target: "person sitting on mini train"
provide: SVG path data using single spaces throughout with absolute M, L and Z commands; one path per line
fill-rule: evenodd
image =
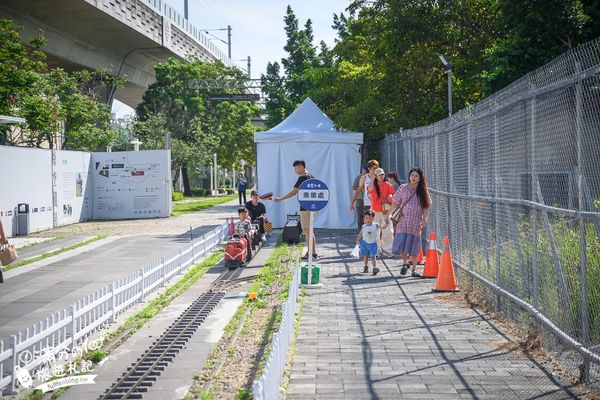
M 258 224 L 261 237 L 264 237 L 265 232 L 265 228 L 266 208 L 264 204 L 259 201 L 259 194 L 255 189 L 251 193 L 251 200 L 245 203 L 245 206 L 248 211 L 250 219 L 254 223 Z
M 248 210 L 244 207 L 238 208 L 238 214 L 240 219 L 235 224 L 235 233 L 241 237 L 247 238 L 250 245 L 253 250 L 256 246 L 256 245 L 260 243 L 260 237 L 258 234 L 258 226 L 250 221 L 248 214 Z

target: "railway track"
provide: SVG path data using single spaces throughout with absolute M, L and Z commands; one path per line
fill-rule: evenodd
M 158 379 L 168 365 L 185 346 L 187 342 L 225 295 L 228 286 L 234 283 L 247 280 L 247 278 L 239 278 L 242 268 L 225 270 L 211 285 L 208 290 L 197 298 L 167 329 L 150 347 L 143 355 L 139 357 L 107 391 L 99 397 L 100 400 L 117 399 L 140 399 Z

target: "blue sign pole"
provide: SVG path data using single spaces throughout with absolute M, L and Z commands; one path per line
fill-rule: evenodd
M 309 211 L 309 234 L 307 238 L 308 244 L 308 279 L 307 284 L 302 286 L 309 287 L 320 287 L 320 284 L 312 285 L 312 277 L 313 247 L 313 237 L 314 233 L 313 222 L 315 212 L 321 210 L 328 204 L 329 198 L 329 189 L 325 183 L 317 179 L 308 179 L 301 184 L 297 195 L 298 200 L 302 208 Z

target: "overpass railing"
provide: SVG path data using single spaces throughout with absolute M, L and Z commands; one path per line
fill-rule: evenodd
M 121 279 L 117 280 L 79 300 L 62 310 L 56 312 L 41 320 L 30 328 L 10 336 L 8 345 L 0 339 L 0 392 L 7 394 L 14 393 L 19 387 L 14 371 L 25 370 L 34 378 L 39 369 L 43 367 L 44 357 L 53 356 L 65 350 L 72 352 L 100 329 L 115 321 L 117 317 L 160 287 L 164 286 L 167 281 L 177 282 L 182 276 L 184 272 L 199 259 L 218 246 L 228 233 L 228 224 L 224 223 L 207 233 L 190 241 L 187 245 L 170 253 Z
M 225 65 L 231 67 L 235 66 L 232 60 L 210 40 L 207 36 L 203 34 L 201 29 L 199 29 L 193 25 L 173 7 L 163 0 L 144 0 L 145 3 L 157 10 L 166 17 L 181 30 L 186 33 L 192 38 L 213 54 L 217 58 L 222 61 Z
M 600 386 L 600 156 L 600 39 L 571 50 L 468 109 L 464 109 L 449 118 L 430 125 L 391 134 L 379 143 L 382 165 L 389 170 L 396 170 L 404 181 L 411 167 L 421 167 L 431 190 L 433 203 L 428 228 L 440 237 L 450 236 L 454 262 L 463 276 L 469 275 L 473 286 L 481 292 L 489 303 L 528 330 L 533 328 L 563 365 L 582 380 Z

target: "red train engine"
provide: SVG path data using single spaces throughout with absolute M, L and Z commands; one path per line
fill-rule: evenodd
M 224 250 L 224 256 L 225 266 L 229 268 L 235 268 L 247 265 L 257 251 L 261 248 L 262 242 L 259 231 L 258 225 L 245 222 L 234 222 L 232 218 L 229 223 L 230 225 L 230 239 L 225 243 Z

